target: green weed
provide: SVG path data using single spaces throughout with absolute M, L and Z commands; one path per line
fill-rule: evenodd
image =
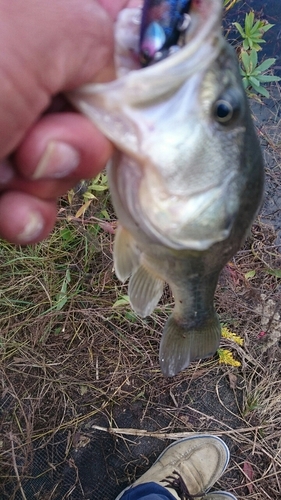
M 243 40 L 243 48 L 245 51 L 254 49 L 258 51 L 262 49 L 261 44 L 267 43 L 263 38 L 264 33 L 265 33 L 275 25 L 269 23 L 264 20 L 255 20 L 255 15 L 253 11 L 250 12 L 246 14 L 243 28 L 238 22 L 233 23 L 239 32 Z
M 84 202 L 77 212 L 76 217 L 78 218 L 85 214 L 86 211 L 94 200 L 97 200 L 97 194 L 105 193 L 108 189 L 108 182 L 106 172 L 101 172 L 96 177 L 86 184 L 86 189 L 83 194 L 83 198 Z M 102 211 L 103 218 L 109 219 L 108 213 L 105 206 Z
M 268 83 L 276 81 L 280 81 L 280 77 L 264 73 L 269 70 L 276 60 L 275 58 L 270 58 L 265 60 L 260 64 L 258 64 L 258 57 L 257 50 L 253 48 L 248 52 L 243 50 L 240 55 L 241 61 L 242 63 L 241 72 L 243 84 L 245 89 L 251 89 L 265 97 L 269 98 L 269 92 L 263 86 L 264 83 Z
M 252 11 L 245 15 L 244 26 L 237 22 L 233 23 L 243 40 L 241 49 L 238 54 L 241 68 L 241 72 L 244 88 L 249 92 L 253 92 L 268 98 L 270 93 L 264 88 L 263 84 L 279 81 L 280 78 L 271 74 L 266 74 L 276 61 L 275 58 L 266 59 L 259 63 L 258 58 L 258 51 L 263 50 L 261 45 L 266 43 L 263 37 L 266 32 L 271 29 L 274 25 L 269 23 L 265 20 L 255 20 L 255 13 Z

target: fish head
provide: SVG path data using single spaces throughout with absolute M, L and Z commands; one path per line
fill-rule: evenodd
M 206 250 L 214 244 L 228 238 L 241 210 L 241 199 L 247 192 L 249 178 L 252 174 L 254 162 L 248 159 L 255 147 L 259 150 L 252 123 L 235 53 L 222 36 L 221 30 L 222 0 L 192 0 L 189 12 L 190 20 L 183 47 L 165 59 L 149 67 L 136 69 L 136 59 L 133 46 L 128 49 L 126 59 L 120 57 L 124 43 L 125 25 L 131 25 L 131 38 L 135 44 L 139 28 L 138 13 L 136 9 L 124 12 L 116 26 L 117 54 L 117 64 L 121 76 L 111 83 L 84 86 L 73 92 L 70 97 L 73 103 L 97 125 L 122 153 L 117 155 L 109 169 L 110 187 L 114 205 L 122 225 L 133 232 L 140 231 L 152 241 L 174 249 Z M 259 204 L 258 194 L 247 217 L 252 220 Z M 254 141 L 250 153 L 247 140 Z M 118 45 L 118 35 L 122 43 Z

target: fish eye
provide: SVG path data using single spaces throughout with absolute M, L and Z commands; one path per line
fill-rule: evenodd
M 241 108 L 241 104 L 239 99 L 237 95 L 233 95 L 233 92 L 229 92 L 222 98 L 217 100 L 214 104 L 213 109 L 213 113 L 215 120 L 219 123 L 223 125 L 227 125 L 233 123 L 240 114 Z
M 218 122 L 221 123 L 228 123 L 231 119 L 233 115 L 233 108 L 230 102 L 223 100 L 218 100 L 215 104 L 215 116 Z

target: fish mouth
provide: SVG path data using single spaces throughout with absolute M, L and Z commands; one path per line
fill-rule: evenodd
M 116 66 L 119 67 L 120 74 L 130 72 L 130 77 L 127 86 L 127 99 L 134 105 L 148 104 L 149 100 L 164 98 L 165 94 L 169 94 L 171 90 L 181 86 L 185 80 L 205 67 L 210 65 L 210 62 L 216 58 L 220 50 L 222 10 L 222 0 L 192 0 L 188 13 L 190 20 L 184 35 L 184 41 L 181 47 L 167 57 L 147 67 L 141 68 L 140 62 L 136 65 L 131 66 L 130 58 L 122 62 L 116 58 Z M 131 51 L 137 53 L 139 47 L 133 46 Z M 134 62 L 136 58 L 131 58 Z M 136 71 L 131 71 L 133 67 Z
M 185 37 L 184 46 L 166 58 L 150 66 L 142 68 L 138 58 L 139 44 L 139 35 L 141 19 L 141 9 L 134 8 L 121 10 L 116 23 L 115 35 L 116 41 L 115 60 L 117 79 L 111 82 L 96 84 L 86 84 L 68 93 L 67 96 L 74 106 L 88 116 L 118 148 L 127 153 L 136 153 L 137 141 L 139 134 L 138 127 L 139 123 L 134 122 L 140 117 L 134 117 L 134 107 L 148 106 L 158 100 L 163 100 L 181 86 L 186 79 L 208 66 L 217 58 L 222 46 L 221 26 L 222 12 L 222 0 L 192 0 L 189 11 L 190 21 Z M 122 33 L 129 29 L 134 32 L 126 47 Z M 121 141 L 120 132 L 126 133 L 126 139 L 135 136 L 135 141 Z

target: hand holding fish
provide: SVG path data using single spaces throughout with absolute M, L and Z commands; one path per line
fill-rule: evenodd
M 59 0 L 49 0 L 41 3 L 35 0 L 14 0 L 0 0 L 1 19 L 0 40 L 1 44 L 0 63 L 0 237 L 19 244 L 33 243 L 46 237 L 54 225 L 57 213 L 56 198 L 83 178 L 91 178 L 101 170 L 112 153 L 112 146 L 100 131 L 84 117 L 66 108 L 66 100 L 58 97 L 61 93 L 91 81 L 103 81 L 114 78 L 113 53 L 113 24 L 119 11 L 131 2 L 124 0 Z

